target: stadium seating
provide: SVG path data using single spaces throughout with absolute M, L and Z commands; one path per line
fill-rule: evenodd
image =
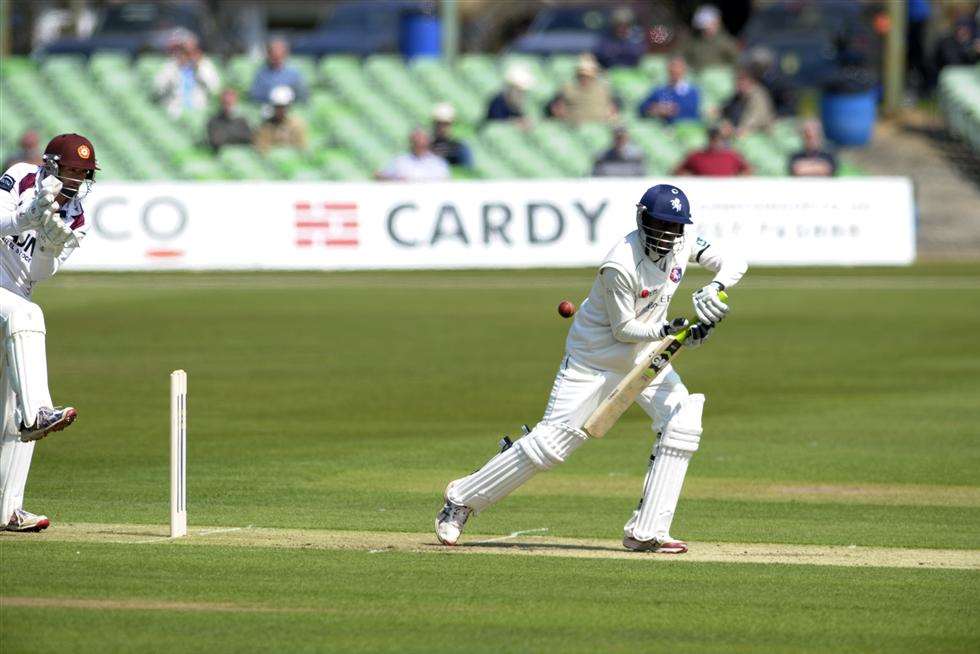
M 972 66 L 950 66 L 942 70 L 939 81 L 939 100 L 949 128 L 953 135 L 964 140 L 980 156 L 980 64 Z
M 536 178 L 588 176 L 595 158 L 611 143 L 609 126 L 593 124 L 574 128 L 543 117 L 543 107 L 573 76 L 577 57 L 565 55 L 544 58 L 522 55 L 465 54 L 453 65 L 441 59 L 420 59 L 407 63 L 395 55 L 379 54 L 362 59 L 340 55 L 320 59 L 294 58 L 291 63 L 307 77 L 311 90 L 309 102 L 292 108 L 308 123 L 311 142 L 309 152 L 275 150 L 263 156 L 246 146 L 228 147 L 215 154 L 205 144 L 206 121 L 216 107 L 171 118 L 154 100 L 153 79 L 167 59 L 159 55 L 144 55 L 135 60 L 116 53 L 98 53 L 87 59 L 75 56 L 50 56 L 40 61 L 14 56 L 3 59 L 0 85 L 5 107 L 0 133 L 0 155 L 15 151 L 17 138 L 27 127 L 40 129 L 43 140 L 60 131 L 84 131 L 97 145 L 102 179 L 151 180 L 174 179 L 203 180 L 266 179 L 299 180 L 365 180 L 407 146 L 407 135 L 415 125 L 429 126 L 432 107 L 443 100 L 453 104 L 457 112 L 456 134 L 468 142 L 474 154 L 473 171 L 455 171 L 455 178 Z M 646 153 L 650 175 L 668 175 L 689 150 L 703 146 L 707 138 L 702 123 L 683 123 L 673 126 L 637 117 L 635 108 L 652 87 L 666 80 L 666 57 L 646 56 L 638 67 L 609 70 L 608 79 L 623 107 L 622 118 L 636 144 Z M 508 123 L 484 123 L 488 100 L 502 88 L 504 71 L 514 63 L 529 68 L 538 82 L 530 95 L 534 125 L 528 132 Z M 800 145 L 794 121 L 783 121 L 768 135 L 754 134 L 734 144 L 762 175 L 785 175 L 787 156 Z M 953 83 L 976 73 L 969 69 L 944 72 L 942 87 L 953 125 L 964 134 L 977 135 L 980 84 Z M 261 109 L 247 101 L 247 93 L 261 60 L 234 55 L 221 66 L 222 82 L 241 91 L 243 114 L 255 126 L 261 119 Z M 721 105 L 733 91 L 732 70 L 711 67 L 696 76 L 709 112 Z

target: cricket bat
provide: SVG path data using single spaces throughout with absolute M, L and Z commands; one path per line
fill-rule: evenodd
M 601 438 L 608 432 L 644 389 L 652 383 L 667 366 L 689 336 L 690 326 L 675 335 L 670 335 L 659 341 L 649 344 L 641 353 L 640 360 L 590 415 L 581 428 L 592 438 Z M 720 290 L 719 297 L 723 301 L 727 300 L 727 294 Z

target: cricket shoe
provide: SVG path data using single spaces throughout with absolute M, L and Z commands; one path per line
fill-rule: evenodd
M 20 509 L 16 509 L 11 519 L 5 528 L 6 531 L 23 532 L 38 532 L 46 528 L 50 525 L 50 521 L 47 516 L 34 514 Z
M 438 540 L 443 544 L 451 546 L 456 545 L 465 524 L 472 511 L 470 508 L 451 502 L 446 496 L 444 505 L 435 520 L 435 529 Z
M 688 552 L 688 546 L 686 542 L 673 539 L 668 536 L 666 539 L 660 540 L 655 539 L 645 541 L 636 539 L 628 535 L 623 538 L 623 546 L 627 549 L 634 551 L 646 551 L 658 553 L 673 554 L 681 554 Z
M 77 410 L 72 407 L 57 407 L 53 408 L 42 407 L 39 411 L 33 427 L 22 429 L 20 433 L 20 441 L 27 442 L 39 440 L 51 433 L 63 430 L 71 424 L 77 417 Z

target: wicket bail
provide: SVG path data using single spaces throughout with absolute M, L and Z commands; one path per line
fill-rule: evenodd
M 187 536 L 186 493 L 186 462 L 187 376 L 184 370 L 176 370 L 171 373 L 171 438 L 170 442 L 171 500 L 170 534 L 171 538 Z

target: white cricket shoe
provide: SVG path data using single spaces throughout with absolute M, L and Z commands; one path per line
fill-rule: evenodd
M 5 531 L 24 532 L 38 532 L 46 528 L 50 525 L 50 521 L 47 516 L 34 514 L 20 509 L 16 509 L 10 521 L 5 527 Z
M 456 544 L 462 532 L 466 522 L 472 511 L 469 507 L 452 503 L 447 496 L 443 507 L 436 517 L 435 522 L 435 529 L 437 537 L 442 544 L 451 546 Z
M 51 408 L 43 406 L 39 411 L 33 427 L 21 429 L 20 438 L 21 442 L 27 442 L 39 440 L 51 433 L 63 430 L 74 422 L 78 414 L 76 408 L 68 406 Z
M 628 549 L 634 551 L 646 551 L 658 553 L 673 554 L 681 554 L 688 552 L 688 546 L 686 542 L 667 537 L 664 539 L 657 539 L 645 541 L 635 539 L 628 535 L 623 538 L 623 546 Z

